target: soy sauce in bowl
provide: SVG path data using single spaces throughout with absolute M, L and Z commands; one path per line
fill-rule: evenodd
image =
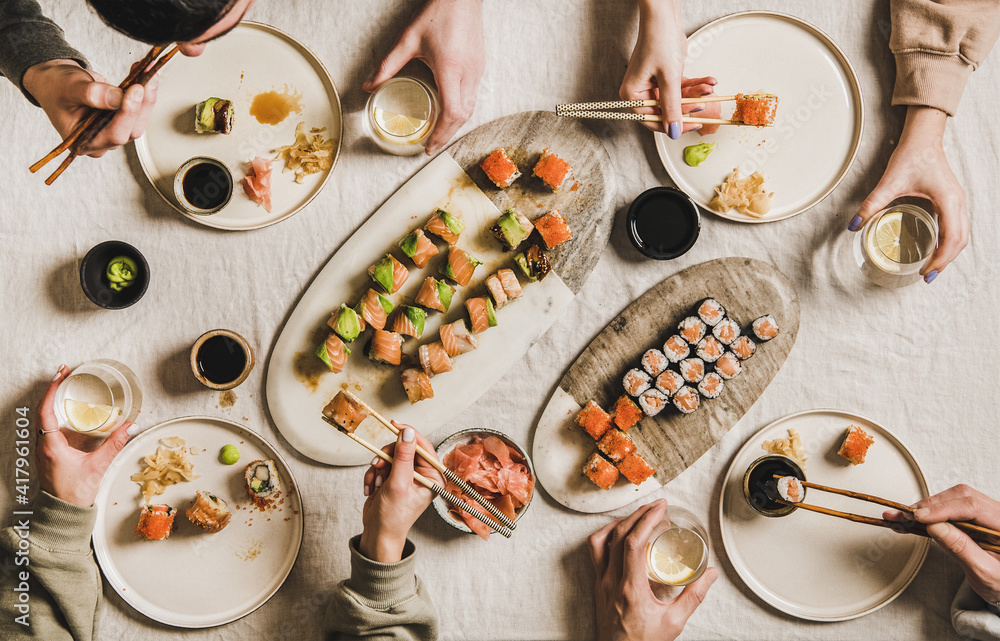
M 697 205 L 689 196 L 679 190 L 667 187 L 656 187 L 643 192 L 633 202 L 628 212 L 626 220 L 630 240 L 639 252 L 648 257 L 658 260 L 669 260 L 681 256 L 693 247 L 700 233 L 700 215 Z
M 200 215 L 207 215 L 217 212 L 226 206 L 232 198 L 234 187 L 234 180 L 231 172 L 225 164 L 215 159 L 206 157 L 197 157 L 188 161 L 178 169 L 174 181 L 174 190 L 178 203 L 188 212 Z
M 196 341 L 191 352 L 191 366 L 196 378 L 204 385 L 213 389 L 223 390 L 235 388 L 246 379 L 254 365 L 254 356 L 253 349 L 243 337 L 233 331 L 220 329 L 207 332 Z

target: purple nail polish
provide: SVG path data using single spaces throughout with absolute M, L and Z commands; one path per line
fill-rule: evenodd
M 669 124 L 668 131 L 668 135 L 671 139 L 676 140 L 680 138 L 681 132 L 681 124 L 678 122 L 673 122 Z
M 860 228 L 862 222 L 862 218 L 858 215 L 857 215 L 852 218 L 849 224 L 848 228 L 851 232 L 856 231 Z
M 688 113 L 695 113 L 700 112 L 704 110 L 704 108 L 698 107 L 700 108 L 693 109 Z
M 935 280 L 939 273 L 937 270 L 931 270 L 924 278 L 925 282 L 928 284 L 932 283 Z

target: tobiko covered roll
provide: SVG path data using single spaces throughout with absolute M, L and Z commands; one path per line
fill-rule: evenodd
M 484 159 L 480 165 L 487 177 L 499 188 L 505 188 L 510 186 L 521 174 L 514 162 L 508 157 L 503 147 L 494 150 Z
M 570 164 L 547 148 L 544 149 L 540 158 L 533 169 L 533 173 L 536 177 L 540 178 L 545 185 L 554 192 L 558 192 L 563 186 L 572 173 L 572 167 Z
M 136 534 L 150 540 L 164 540 L 170 537 L 177 510 L 167 505 L 146 505 L 141 508 L 138 522 L 135 530 Z
M 547 249 L 551 249 L 566 242 L 572 238 L 572 233 L 568 227 L 564 218 L 558 210 L 552 210 L 542 216 L 534 221 L 534 227 L 539 233 Z

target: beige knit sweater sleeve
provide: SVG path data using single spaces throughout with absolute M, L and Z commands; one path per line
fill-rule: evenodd
M 893 100 L 893 105 L 913 105 L 934 107 L 951 115 L 955 114 L 969 76 L 986 57 L 1000 34 L 1000 0 L 891 0 L 892 31 L 890 47 L 895 56 L 897 71 Z

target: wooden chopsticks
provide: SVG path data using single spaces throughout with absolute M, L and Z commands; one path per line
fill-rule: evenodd
M 629 109 L 643 107 L 655 107 L 660 106 L 659 100 L 621 100 L 613 101 L 560 104 L 556 106 L 556 115 L 566 117 L 626 121 L 663 122 L 662 116 L 655 114 L 640 114 L 632 112 L 622 112 L 608 111 L 615 109 Z M 729 119 L 705 118 L 682 116 L 682 123 L 701 124 L 742 125 L 742 122 Z M 712 95 L 699 98 L 682 98 L 682 104 L 691 104 L 705 102 L 719 102 L 735 100 L 737 96 L 720 96 Z
M 88 146 L 98 134 L 106 128 L 118 111 L 109 110 L 92 110 L 62 142 L 45 156 L 30 167 L 29 172 L 34 173 L 68 149 L 69 154 L 55 171 L 45 181 L 45 185 L 50 185 L 66 170 L 76 157 L 85 153 Z M 152 47 L 150 51 L 118 86 L 124 91 L 137 84 L 145 85 L 172 57 L 178 53 L 178 48 L 174 47 L 158 60 L 156 60 L 165 47 L 160 45 Z
M 505 537 L 509 539 L 512 535 L 511 529 L 499 523 L 493 521 L 489 516 L 471 508 L 467 503 L 447 491 L 436 483 L 415 471 L 414 479 L 419 483 L 453 506 L 457 507 L 474 517 Z M 359 436 L 342 428 L 330 418 L 324 415 L 322 419 L 356 442 L 370 451 L 377 456 L 391 465 L 393 460 L 386 452 L 372 445 Z

